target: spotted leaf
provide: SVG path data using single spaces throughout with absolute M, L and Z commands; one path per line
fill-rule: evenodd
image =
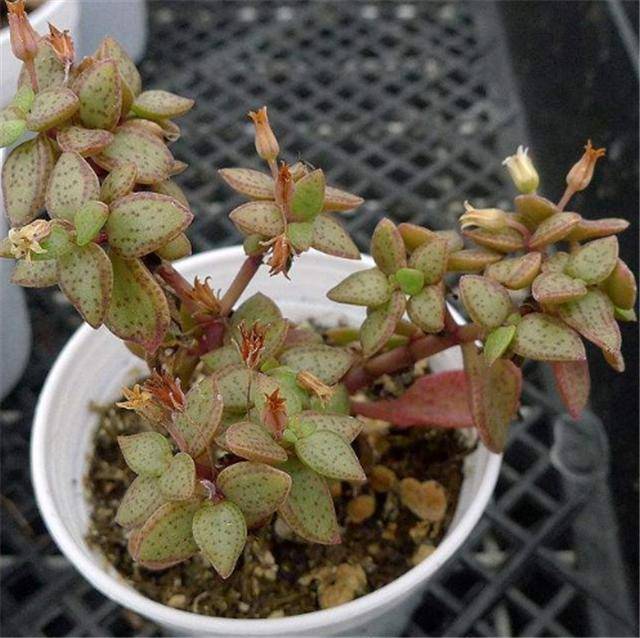
M 162 90 L 149 90 L 141 93 L 137 96 L 131 106 L 131 110 L 138 116 L 154 120 L 170 119 L 181 116 L 188 112 L 194 106 L 194 100 L 187 98 Z
M 121 526 L 127 528 L 141 527 L 149 517 L 160 507 L 165 503 L 165 499 L 160 490 L 157 477 L 153 476 L 138 476 L 133 481 L 123 496 L 115 516 L 115 522 Z
M 348 259 L 360 259 L 360 252 L 348 233 L 339 221 L 331 214 L 324 213 L 317 216 L 313 222 L 313 233 L 312 246 L 321 252 L 331 255 Z
M 170 315 L 167 299 L 159 285 L 140 260 L 123 258 L 112 252 L 110 256 L 112 262 L 114 277 L 112 296 L 105 318 L 105 323 L 112 332 L 122 339 L 142 345 L 147 351 L 154 352 L 163 340 L 170 323 Z
M 100 152 L 113 141 L 113 134 L 105 130 L 84 128 L 76 125 L 70 125 L 58 130 L 57 137 L 57 141 L 61 151 L 77 153 L 83 156 L 90 156 Z
M 611 274 L 617 263 L 619 248 L 617 237 L 611 236 L 589 242 L 571 254 L 565 268 L 565 272 L 572 277 L 580 279 L 589 285 L 597 284 L 605 280 Z
M 538 252 L 531 252 L 518 257 L 503 260 L 488 266 L 485 271 L 485 276 L 504 285 L 506 287 L 513 290 L 518 290 L 528 287 L 533 281 L 540 271 L 542 260 L 542 255 Z
M 417 295 L 411 297 L 407 304 L 407 311 L 409 316 L 414 324 L 427 333 L 437 333 L 444 329 L 445 311 L 445 306 L 444 291 L 441 285 L 431 285 L 426 287 Z
M 37 82 L 38 90 L 43 91 L 51 87 L 63 85 L 65 77 L 65 71 L 64 66 L 58 59 L 55 53 L 47 40 L 43 38 L 38 44 L 36 56 L 34 62 L 35 75 Z M 19 77 L 18 86 L 21 87 L 31 85 L 30 75 L 23 64 Z
M 280 234 L 284 231 L 284 224 L 282 212 L 275 202 L 271 201 L 253 201 L 242 205 L 233 210 L 229 216 L 231 220 L 242 233 L 249 234 L 256 233 L 263 236 L 270 237 L 274 237 Z
M 291 203 L 291 211 L 297 220 L 302 221 L 307 221 L 311 220 L 322 211 L 323 207 L 325 188 L 325 177 L 322 169 L 316 169 L 303 177 L 303 178 L 296 182 L 294 194 Z
M 332 497 L 326 482 L 321 476 L 294 458 L 280 466 L 290 476 L 292 481 L 289 495 L 284 504 L 280 507 L 279 511 L 284 520 L 299 536 L 308 541 L 328 545 L 336 544 L 340 542 L 339 530 Z
M 298 252 L 305 252 L 311 247 L 313 240 L 313 222 L 293 222 L 288 224 L 286 233 L 294 249 Z
M 26 123 L 24 119 L 2 119 L 0 122 L 0 148 L 8 147 L 15 143 L 20 138 L 27 128 Z
M 527 315 L 518 323 L 515 336 L 511 345 L 513 351 L 520 355 L 534 360 L 551 361 L 577 361 L 584 360 L 586 356 L 583 344 L 578 334 L 563 322 L 556 318 L 542 313 L 532 313 Z
M 629 221 L 619 218 L 602 218 L 604 219 L 593 220 L 581 219 L 579 223 L 570 231 L 566 238 L 567 241 L 584 241 L 608 236 L 620 233 L 627 229 L 629 225 Z
M 96 329 L 102 323 L 110 301 L 113 284 L 113 275 L 111 263 L 103 249 L 96 244 L 91 243 L 85 246 L 78 246 L 60 257 L 58 261 L 58 279 L 60 287 L 67 297 L 80 313 L 86 322 Z
M 100 192 L 100 199 L 107 204 L 111 203 L 130 194 L 133 190 L 136 183 L 137 175 L 137 169 L 135 164 L 130 162 L 125 162 L 117 166 L 107 175 L 103 181 Z M 170 193 L 163 193 L 169 196 Z
M 534 227 L 538 225 L 550 217 L 560 212 L 557 206 L 549 200 L 541 196 L 529 194 L 530 195 L 520 195 L 515 198 L 515 204 L 516 212 L 523 216 L 524 220 L 530 225 Z
M 142 86 L 140 75 L 133 61 L 119 43 L 113 38 L 109 36 L 103 39 L 94 55 L 98 59 L 111 59 L 116 62 L 120 75 L 134 95 L 139 95 Z
M 262 463 L 248 462 L 243 461 L 229 466 L 218 475 L 216 482 L 217 486 L 227 498 L 238 506 L 245 517 L 249 527 L 261 522 L 283 505 L 289 494 L 291 487 L 291 477 L 286 472 Z
M 321 475 L 334 479 L 361 482 L 365 481 L 366 477 L 354 452 L 350 445 L 338 434 L 329 430 L 319 430 L 306 437 L 298 439 L 295 444 L 295 449 L 299 459 Z
M 559 273 L 563 273 L 569 260 L 569 254 L 563 251 L 559 251 L 546 258 L 541 266 L 541 271 L 545 273 L 550 272 Z
M 261 326 L 266 327 L 263 359 L 276 353 L 281 347 L 284 342 L 289 324 L 282 317 L 282 313 L 276 304 L 262 293 L 256 293 L 240 305 L 233 314 L 230 324 L 230 337 L 238 343 L 242 342 L 239 327 L 242 322 L 250 329 L 256 322 Z
M 57 87 L 38 92 L 26 119 L 27 126 L 30 130 L 40 132 L 60 125 L 72 117 L 78 109 L 80 104 L 79 100 L 75 93 L 66 87 Z
M 387 276 L 377 267 L 353 273 L 328 292 L 326 297 L 335 302 L 374 307 L 382 304 L 389 300 L 391 293 L 391 288 Z
M 305 371 L 309 372 L 328 385 L 332 385 L 338 382 L 351 367 L 353 360 L 351 353 L 347 350 L 326 345 L 312 345 L 293 347 L 284 352 L 280 359 L 281 364 L 291 367 L 296 372 Z
M 544 248 L 549 245 L 562 240 L 568 235 L 572 228 L 578 224 L 581 218 L 577 213 L 567 212 L 560 212 L 553 215 L 541 222 L 532 236 L 529 241 L 529 248 L 532 250 L 539 250 Z
M 377 225 L 373 233 L 371 240 L 371 254 L 379 269 L 384 273 L 388 275 L 394 274 L 397 270 L 406 266 L 406 251 L 402 237 L 396 225 L 389 218 L 383 218 Z
M 260 425 L 247 421 L 243 421 L 232 425 L 226 432 L 225 437 L 226 445 L 230 451 L 239 456 L 248 460 L 271 464 L 284 462 L 287 458 L 287 452 L 274 441 L 270 434 Z
M 192 248 L 191 243 L 187 236 L 183 233 L 181 233 L 159 248 L 155 252 L 160 258 L 170 261 L 174 261 L 188 256 L 192 254 Z
M 321 413 L 326 413 L 329 415 L 348 415 L 350 411 L 349 394 L 344 384 L 338 384 L 332 387 L 332 394 L 328 399 L 315 396 L 310 397 L 309 408 Z
M 490 366 L 506 352 L 510 345 L 515 335 L 516 329 L 515 325 L 500 326 L 491 331 L 487 336 L 484 343 L 483 353 L 486 363 Z
M 117 437 L 118 443 L 126 463 L 137 475 L 144 476 L 159 477 L 168 469 L 172 458 L 171 446 L 164 436 L 156 432 L 143 432 L 137 434 Z
M 409 260 L 409 266 L 422 271 L 425 277 L 425 285 L 434 284 L 439 282 L 445 274 L 447 265 L 448 255 L 447 241 L 437 236 L 427 240 L 413 251 Z
M 182 451 L 187 453 L 194 458 L 205 452 L 213 439 L 220 422 L 223 408 L 223 398 L 215 377 L 205 377 L 191 387 L 186 396 L 186 404 L 183 411 L 174 413 L 173 421 L 170 431 Z
M 216 373 L 215 377 L 222 398 L 225 411 L 240 412 L 244 412 L 248 409 L 250 373 L 248 369 L 243 365 L 236 366 L 228 366 Z
M 489 329 L 497 327 L 503 323 L 512 310 L 512 304 L 508 293 L 501 285 L 485 277 L 474 275 L 465 275 L 460 279 L 459 286 L 462 301 L 472 320 L 479 325 Z
M 181 452 L 173 457 L 168 467 L 160 477 L 158 482 L 160 492 L 165 499 L 174 501 L 179 500 L 188 500 L 194 496 L 196 481 L 196 468 L 193 458 L 188 454 Z
M 74 219 L 74 224 L 76 231 L 76 241 L 79 246 L 84 246 L 93 240 L 104 225 L 108 217 L 109 213 L 108 206 L 101 201 L 93 200 L 88 200 L 76 213 Z
M 57 264 L 55 260 L 39 261 L 28 262 L 25 260 L 18 260 L 11 275 L 11 283 L 25 287 L 38 288 L 52 286 L 58 283 Z
M 337 434 L 350 443 L 356 438 L 362 429 L 362 422 L 348 415 L 330 414 L 324 414 L 312 411 L 305 411 L 300 413 L 298 422 L 310 424 L 312 430 L 317 431 L 328 430 Z
M 437 237 L 436 232 L 411 223 L 402 223 L 398 225 L 398 230 L 404 242 L 406 250 L 412 252 L 425 243 L 434 239 Z
M 274 200 L 274 181 L 269 175 L 252 169 L 236 168 L 222 169 L 218 171 L 220 175 L 229 186 L 238 192 L 251 198 L 257 200 Z
M 116 61 L 109 59 L 97 61 L 87 68 L 74 80 L 73 87 L 79 98 L 79 116 L 83 125 L 88 128 L 111 130 L 116 126 L 121 115 L 122 99 L 122 90 L 120 77 Z
M 562 320 L 600 348 L 612 352 L 620 350 L 621 338 L 619 327 L 614 317 L 614 306 L 608 297 L 600 290 L 590 290 L 585 296 L 577 300 L 560 305 L 558 311 Z
M 40 135 L 35 138 L 22 143 L 11 151 L 4 162 L 2 168 L 2 191 L 5 212 L 13 226 L 20 226 L 28 223 L 36 217 L 45 204 L 45 195 L 50 174 L 54 165 L 54 153 L 53 148 L 46 136 Z
M 174 199 L 157 193 L 137 192 L 126 196 L 112 203 L 109 216 L 105 226 L 110 245 L 114 251 L 127 258 L 144 256 L 164 245 L 184 230 L 191 222 L 193 218 L 191 211 Z
M 205 354 L 201 358 L 208 372 L 215 372 L 231 365 L 242 364 L 242 359 L 236 344 L 225 345 Z
M 99 179 L 90 165 L 83 157 L 76 153 L 65 153 L 60 156 L 53 169 L 46 193 L 46 205 L 50 218 L 61 218 L 73 221 L 76 213 L 88 200 L 98 200 L 100 192 Z
M 579 418 L 588 401 L 590 390 L 590 377 L 588 363 L 585 359 L 585 361 L 561 362 L 553 362 L 550 364 L 560 396 L 571 417 L 575 420 Z
M 539 275 L 534 281 L 532 287 L 532 296 L 539 302 L 543 304 L 556 304 L 565 302 L 580 298 L 587 294 L 587 289 L 585 285 L 582 281 L 557 272 L 547 272 Z
M 359 207 L 364 201 L 361 197 L 334 187 L 326 186 L 324 193 L 323 212 L 347 212 Z
M 634 308 L 637 298 L 637 286 L 635 276 L 628 266 L 622 260 L 618 259 L 612 272 L 609 276 L 603 283 L 603 288 L 615 306 L 624 310 L 629 310 Z
M 507 227 L 498 231 L 479 228 L 464 231 L 463 235 L 469 238 L 476 244 L 499 252 L 506 253 L 515 252 L 524 248 L 524 242 L 522 234 L 513 228 Z
M 455 251 L 449 253 L 446 270 L 449 272 L 477 272 L 502 259 L 502 254 L 486 249 L 464 249 Z
M 400 291 L 394 291 L 389 301 L 385 304 L 377 308 L 370 313 L 362 324 L 360 331 L 360 339 L 364 357 L 370 357 L 384 347 L 394 332 L 398 322 L 402 317 L 404 313 L 406 305 L 406 300 L 404 294 Z

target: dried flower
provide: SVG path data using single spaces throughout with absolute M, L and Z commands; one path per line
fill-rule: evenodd
M 123 387 L 122 391 L 126 401 L 116 402 L 116 406 L 124 409 L 136 411 L 142 411 L 152 400 L 152 394 L 146 390 L 140 385 L 140 384 L 136 384 L 131 388 Z
M 289 208 L 294 191 L 294 180 L 289 166 L 284 162 L 281 163 L 276 180 L 275 189 L 275 201 L 285 213 Z
M 468 201 L 464 201 L 465 213 L 460 217 L 459 222 L 462 230 L 470 226 L 474 226 L 491 230 L 502 230 L 507 224 L 507 213 L 498 208 L 477 209 L 472 206 Z
M 250 111 L 248 115 L 252 120 L 255 126 L 255 145 L 258 155 L 264 160 L 268 162 L 273 162 L 277 157 L 279 153 L 279 146 L 276 138 L 271 128 L 268 120 L 267 107 L 264 106 L 256 112 Z
M 194 281 L 193 289 L 187 293 L 188 298 L 199 307 L 193 315 L 199 318 L 206 316 L 215 318 L 219 316 L 220 312 L 220 299 L 213 290 L 209 283 L 210 277 L 206 277 L 202 282 L 197 276 Z
M 591 182 L 597 160 L 606 155 L 606 148 L 594 149 L 590 140 L 589 140 L 584 148 L 585 152 L 578 162 L 575 163 L 568 173 L 565 181 L 572 192 L 576 192 L 584 190 Z
M 180 380 L 173 378 L 165 372 L 159 372 L 155 369 L 143 385 L 143 389 L 151 394 L 155 401 L 172 411 L 176 411 L 180 412 L 184 410 L 186 399 L 181 387 Z
M 333 389 L 321 381 L 321 380 L 311 373 L 307 371 L 301 371 L 296 375 L 296 380 L 302 387 L 316 395 L 322 402 L 330 399 L 333 393 Z
M 520 145 L 517 149 L 516 154 L 506 158 L 503 163 L 507 168 L 516 187 L 521 193 L 532 193 L 538 188 L 539 182 L 539 176 L 528 154 L 528 149 Z
M 68 77 L 69 70 L 75 58 L 75 51 L 73 41 L 68 30 L 61 31 L 49 22 L 49 29 L 50 33 L 46 39 L 50 44 L 58 59 L 65 67 L 65 77 Z
M 266 246 L 271 246 L 271 254 L 267 262 L 270 269 L 269 274 L 273 276 L 282 272 L 288 278 L 288 272 L 291 266 L 293 254 L 293 248 L 286 234 L 282 234 L 265 243 Z
M 45 254 L 47 251 L 40 245 L 40 241 L 46 238 L 51 232 L 51 223 L 45 220 L 38 219 L 23 227 L 10 229 L 8 233 L 8 237 L 10 244 L 9 250 L 16 259 L 24 259 L 31 264 L 32 254 Z
M 8 17 L 11 47 L 14 56 L 24 62 L 30 62 L 35 58 L 40 37 L 38 33 L 34 30 L 29 21 L 25 9 L 25 0 L 7 0 L 6 4 L 8 11 Z
M 280 394 L 279 388 L 277 388 L 269 395 L 265 394 L 266 402 L 263 412 L 263 423 L 273 434 L 276 438 L 281 439 L 287 424 L 286 401 Z
M 241 338 L 240 343 L 236 343 L 241 356 L 248 368 L 254 369 L 259 365 L 265 344 L 266 326 L 260 324 L 256 321 L 249 330 L 244 321 L 241 321 L 238 327 L 240 332 Z

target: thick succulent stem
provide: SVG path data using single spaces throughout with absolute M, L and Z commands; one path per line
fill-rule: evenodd
M 474 341 L 482 336 L 483 331 L 481 327 L 471 324 L 461 326 L 457 326 L 444 335 L 427 335 L 414 340 L 409 344 L 392 349 L 352 368 L 343 379 L 343 381 L 351 393 L 367 385 L 383 374 L 391 374 L 407 368 L 415 362 L 466 342 Z
M 262 262 L 262 254 L 247 257 L 228 289 L 221 300 L 220 316 L 224 317 L 229 315 L 233 307 L 248 285 L 258 270 Z

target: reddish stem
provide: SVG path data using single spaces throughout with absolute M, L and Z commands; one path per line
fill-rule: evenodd
M 562 211 L 568 203 L 573 195 L 574 195 L 575 191 L 569 184 L 566 188 L 564 193 L 557 205 L 558 209 Z
M 221 300 L 221 304 L 220 315 L 223 317 L 227 316 L 258 270 L 262 262 L 262 254 L 247 257 L 228 289 Z
M 161 265 L 155 270 L 155 274 L 161 277 L 173 290 L 180 299 L 187 304 L 192 304 L 192 300 L 193 286 L 168 262 L 163 261 Z

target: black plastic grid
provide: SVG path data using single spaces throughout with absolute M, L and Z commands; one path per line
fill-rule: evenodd
M 370 3 L 320 2 L 290 3 L 150 2 L 150 47 L 141 68 L 147 84 L 195 97 L 199 107 L 182 121 L 184 138 L 174 146 L 176 156 L 190 163 L 190 170 L 179 178 L 198 217 L 190 234 L 196 251 L 238 242 L 238 235 L 225 215 L 239 202 L 215 175 L 215 168 L 238 165 L 258 166 L 246 111 L 266 103 L 283 148 L 325 169 L 332 183 L 361 194 L 368 202 L 347 221 L 361 248 L 365 249 L 368 234 L 382 214 L 442 229 L 458 216 L 466 197 L 479 206 L 500 203 L 511 193 L 499 160 L 525 139 L 522 114 L 510 77 L 502 33 L 492 5 L 483 3 Z M 543 378 L 527 384 L 521 422 L 514 427 L 494 500 L 466 545 L 429 586 L 424 603 L 408 627 L 408 635 L 559 635 L 637 635 L 637 627 L 630 617 L 607 490 L 603 482 L 569 483 L 550 461 L 556 405 L 547 395 Z M 105 599 L 75 572 L 50 540 L 37 512 L 28 475 L 28 434 L 37 395 L 52 361 L 78 322 L 58 293 L 47 290 L 29 293 L 35 344 L 25 382 L 5 400 L 2 411 L 2 635 L 94 636 L 161 635 L 157 627 Z M 610 534 L 589 536 L 589 529 L 609 513 Z

